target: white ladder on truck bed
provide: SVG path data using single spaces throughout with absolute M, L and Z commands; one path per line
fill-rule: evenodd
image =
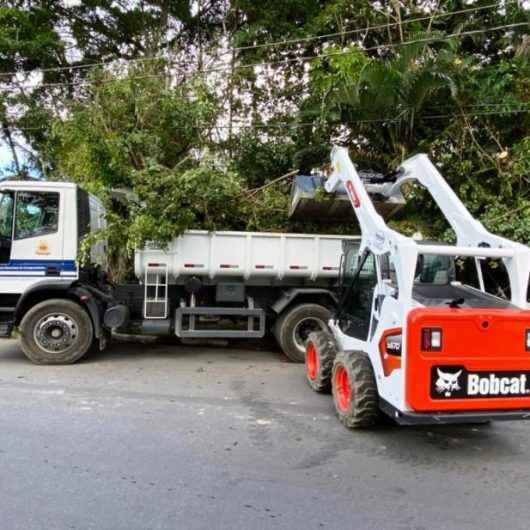
M 145 270 L 144 293 L 144 318 L 149 319 L 165 319 L 168 315 L 168 268 L 167 263 L 148 263 Z

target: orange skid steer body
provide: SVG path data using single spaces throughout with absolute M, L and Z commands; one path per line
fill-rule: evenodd
M 406 400 L 412 409 L 423 412 L 477 410 L 507 410 L 530 409 L 530 311 L 515 309 L 422 308 L 411 310 L 407 320 Z M 431 339 L 433 331 L 438 335 L 434 346 Z

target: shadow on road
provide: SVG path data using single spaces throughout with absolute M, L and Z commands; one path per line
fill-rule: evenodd
M 108 347 L 101 351 L 97 347 L 93 347 L 77 364 L 81 365 L 97 362 L 122 362 L 148 358 L 173 359 L 177 360 L 183 356 L 200 358 L 205 355 L 209 356 L 216 355 L 230 359 L 253 360 L 260 359 L 283 362 L 289 362 L 272 338 L 259 341 L 240 340 L 222 341 L 200 341 L 183 344 L 176 339 L 167 338 L 163 340 L 148 341 L 144 343 L 132 340 L 114 340 Z M 17 341 L 10 340 L 8 341 L 0 341 L 0 346 L 5 343 L 7 347 L 2 348 L 0 355 L 0 363 L 17 363 L 26 364 L 30 363 L 22 351 Z

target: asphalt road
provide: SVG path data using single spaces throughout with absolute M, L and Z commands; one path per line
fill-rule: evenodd
M 118 344 L 76 365 L 61 367 L 34 366 L 27 361 L 14 341 L 1 341 L 0 348 L 0 529 L 64 529 L 295 529 L 455 529 L 528 529 L 530 517 L 530 424 L 511 422 L 475 427 L 402 428 L 387 426 L 368 432 L 349 432 L 335 419 L 330 396 L 315 395 L 305 383 L 301 366 L 283 362 L 278 352 L 242 349 Z

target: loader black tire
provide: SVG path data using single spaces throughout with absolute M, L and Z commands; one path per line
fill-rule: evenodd
M 84 356 L 91 346 L 94 339 L 94 333 L 92 321 L 87 312 L 78 304 L 73 301 L 65 299 L 50 299 L 35 305 L 25 314 L 19 327 L 21 335 L 20 342 L 24 353 L 34 364 L 70 364 L 74 363 Z
M 331 333 L 324 331 L 310 333 L 306 345 L 306 357 L 305 361 L 306 373 L 306 379 L 309 385 L 314 391 L 322 393 L 329 393 L 331 390 L 331 382 L 333 363 L 338 351 L 335 341 Z
M 280 316 L 275 325 L 274 333 L 279 344 L 285 354 L 291 362 L 301 363 L 305 363 L 305 342 L 310 331 L 327 330 L 327 323 L 331 315 L 331 311 L 326 307 L 319 304 L 309 303 L 304 303 L 288 309 Z M 306 335 L 303 326 L 307 326 L 307 333 Z
M 366 428 L 374 425 L 380 420 L 380 413 L 378 403 L 379 396 L 372 366 L 368 356 L 363 352 L 353 351 L 355 352 L 339 352 L 334 361 L 332 373 L 332 391 L 335 408 L 340 421 L 347 427 L 351 429 Z

